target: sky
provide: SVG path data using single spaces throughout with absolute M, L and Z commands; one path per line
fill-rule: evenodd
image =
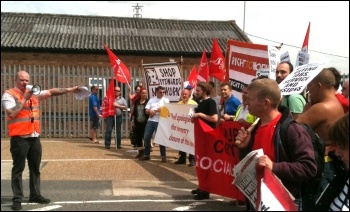
M 1 12 L 18 12 L 59 14 L 105 16 L 128 17 L 133 17 L 136 13 L 135 5 L 142 6 L 138 13 L 144 18 L 167 19 L 196 20 L 219 20 L 223 21 L 234 20 L 239 27 L 245 32 L 253 43 L 267 45 L 273 45 L 278 46 L 282 43 L 281 53 L 288 51 L 293 65 L 295 64 L 297 54 L 303 43 L 309 22 L 311 22 L 309 40 L 309 47 L 310 63 L 325 63 L 336 68 L 343 74 L 349 74 L 349 1 L 319 1 L 315 2 L 307 1 L 283 1 L 273 2 L 268 1 L 262 2 L 248 1 L 209 1 L 203 2 L 185 1 L 75 1 L 1 1 Z

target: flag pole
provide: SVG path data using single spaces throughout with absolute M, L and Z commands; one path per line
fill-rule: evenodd
M 182 83 L 181 90 L 183 89 L 184 85 L 184 80 L 183 65 L 183 58 L 181 55 L 180 62 L 180 71 Z
M 120 67 L 118 68 L 122 71 L 120 71 L 123 75 L 124 78 L 127 83 L 127 84 L 129 88 L 130 84 L 125 75 L 122 69 Z
M 229 82 L 229 70 L 226 68 L 229 67 L 228 63 L 229 61 L 228 57 L 229 49 L 229 43 L 228 45 L 230 38 L 231 37 L 227 37 L 226 44 L 225 60 L 224 67 L 225 65 L 225 77 L 224 81 L 227 82 Z
M 145 85 L 146 87 L 145 76 L 143 65 L 143 59 L 141 59 L 141 81 L 143 85 L 143 86 L 141 87 L 146 88 Z

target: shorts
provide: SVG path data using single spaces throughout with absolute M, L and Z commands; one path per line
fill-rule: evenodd
M 92 125 L 91 126 L 92 129 L 97 129 L 101 126 L 100 125 L 99 117 L 93 117 L 91 118 L 90 119 Z

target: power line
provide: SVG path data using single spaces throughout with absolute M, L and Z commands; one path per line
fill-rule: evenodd
M 314 50 L 310 50 L 310 49 L 307 51 L 314 52 L 327 55 L 338 57 L 349 59 L 349 57 L 338 55 L 326 53 Z M 245 33 L 245 34 L 253 37 L 268 41 L 276 43 L 281 44 L 282 42 L 275 41 L 264 38 L 258 36 L 252 35 L 246 32 Z M 296 48 L 300 48 L 300 47 L 284 43 L 283 44 L 283 45 L 292 47 Z

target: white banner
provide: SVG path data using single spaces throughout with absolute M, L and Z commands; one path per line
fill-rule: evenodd
M 194 147 L 195 143 L 194 136 L 194 125 L 191 121 L 191 117 L 193 113 L 193 108 L 197 107 L 194 105 L 178 104 L 172 103 L 166 103 L 161 109 L 159 122 L 154 142 L 158 144 L 188 153 L 195 155 L 194 154 Z
M 179 67 L 177 63 L 171 62 L 173 63 L 163 63 L 147 64 L 143 64 L 144 73 L 146 81 L 146 87 L 148 94 L 148 98 L 154 97 L 156 95 L 155 88 L 162 85 L 165 89 L 165 97 L 169 99 L 171 103 L 172 102 L 178 102 L 179 100 L 182 88 L 182 80 L 180 71 Z

